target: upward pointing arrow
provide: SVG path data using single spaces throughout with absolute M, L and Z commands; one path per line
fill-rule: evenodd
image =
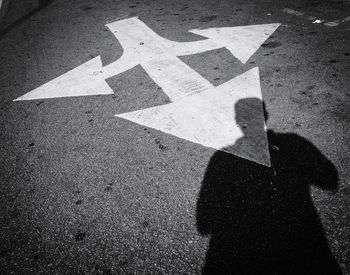
M 259 47 L 275 30 L 280 24 L 261 25 L 227 28 L 218 28 L 203 30 L 192 30 L 192 32 L 210 38 L 193 42 L 174 42 L 161 37 L 154 32 L 146 25 L 136 17 L 111 23 L 107 25 L 122 45 L 124 52 L 120 59 L 104 67 L 99 56 L 60 76 L 30 92 L 14 100 L 17 101 L 50 98 L 108 94 L 113 94 L 112 90 L 105 81 L 106 79 L 123 72 L 135 66 L 140 64 L 151 77 L 163 90 L 173 102 L 184 97 L 213 89 L 213 85 L 180 60 L 177 56 L 197 53 L 225 47 L 235 56 L 245 63 L 249 58 Z

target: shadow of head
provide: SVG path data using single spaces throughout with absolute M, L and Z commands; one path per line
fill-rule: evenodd
M 268 166 L 270 166 L 270 160 L 265 122 L 267 115 L 266 109 L 263 102 L 258 98 L 251 97 L 238 100 L 234 105 L 233 116 L 233 120 L 234 126 L 240 129 L 239 133 L 235 138 L 237 139 L 232 141 L 232 145 L 227 146 L 221 150 L 236 156 L 239 156 L 245 159 Z
M 224 148 L 225 152 L 218 151 L 212 156 L 203 179 L 197 203 L 196 216 L 198 232 L 202 235 L 210 235 L 210 241 L 202 274 L 259 274 L 262 270 L 267 274 L 340 274 L 340 268 L 329 247 L 322 224 L 314 205 L 310 192 L 311 185 L 327 190 L 336 190 L 338 186 L 338 173 L 333 164 L 308 140 L 294 133 L 277 133 L 271 130 L 265 132 L 265 121 L 268 117 L 263 102 L 257 98 L 246 98 L 238 101 L 234 107 L 234 115 L 237 124 L 244 134 L 232 147 Z M 271 162 L 270 168 L 249 160 L 247 152 L 255 152 L 261 148 L 262 141 L 267 139 Z M 245 159 L 237 156 L 237 152 L 245 156 Z M 264 139 L 259 135 L 264 131 Z M 230 150 L 236 154 L 226 154 Z
M 266 107 L 264 102 L 257 98 L 246 98 L 238 100 L 234 107 L 235 116 L 235 120 L 237 124 L 243 132 L 245 136 L 249 136 L 253 135 L 257 132 L 260 132 L 261 130 L 265 130 L 265 122 L 268 118 L 268 114 L 266 110 Z M 261 117 L 263 113 L 264 117 Z
M 284 177 L 284 181 L 288 182 L 292 179 L 298 184 L 303 183 L 306 185 L 313 185 L 326 190 L 337 190 L 338 186 L 338 174 L 333 164 L 308 140 L 294 133 L 277 133 L 271 130 L 266 131 L 265 122 L 268 120 L 269 116 L 264 102 L 258 98 L 246 98 L 238 100 L 234 107 L 234 115 L 236 123 L 243 133 L 243 137 L 237 140 L 234 145 L 226 148 L 222 151 L 231 152 L 237 152 L 239 156 L 247 156 L 247 159 L 264 159 L 269 154 L 273 168 L 280 177 Z M 266 147 L 269 153 L 263 152 Z M 243 165 L 245 161 L 240 161 Z

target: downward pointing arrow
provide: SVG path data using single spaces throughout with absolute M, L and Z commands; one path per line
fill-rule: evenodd
M 268 143 L 264 126 L 264 118 L 258 68 L 254 68 L 249 71 L 219 86 L 207 91 L 180 99 L 173 103 L 132 112 L 116 115 L 116 116 L 175 136 L 204 146 L 226 151 L 230 153 L 259 163 L 270 167 L 270 157 L 268 147 Z M 249 128 L 253 124 L 258 127 L 254 130 L 254 137 L 241 139 L 243 137 L 243 133 L 235 118 L 235 106 L 241 99 L 254 98 L 259 100 L 260 104 L 259 107 L 246 105 L 244 112 L 248 112 L 248 116 L 240 117 L 240 123 L 246 119 Z M 226 148 L 235 144 L 240 138 L 240 146 L 232 147 L 229 149 Z

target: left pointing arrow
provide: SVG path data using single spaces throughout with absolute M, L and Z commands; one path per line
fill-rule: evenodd
M 113 91 L 105 81 L 105 77 L 103 73 L 102 62 L 100 56 L 98 56 L 89 61 L 41 86 L 22 96 L 14 100 L 15 101 L 42 99 L 50 98 L 67 97 L 94 95 L 100 95 L 113 94 Z

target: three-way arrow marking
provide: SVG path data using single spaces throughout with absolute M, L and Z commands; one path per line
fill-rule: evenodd
M 105 80 L 119 74 L 140 64 L 150 76 L 162 89 L 169 97 L 171 101 L 196 93 L 202 92 L 213 88 L 212 84 L 183 62 L 177 56 L 189 55 L 225 47 L 235 56 L 244 63 L 276 29 L 280 24 L 271 24 L 236 27 L 216 28 L 204 30 L 192 30 L 192 32 L 209 38 L 192 42 L 176 42 L 165 39 L 158 35 L 140 20 L 136 17 L 111 23 L 107 25 L 123 47 L 123 55 L 116 61 L 104 67 L 102 65 L 101 57 L 98 56 L 91 60 L 14 100 L 16 101 L 66 97 L 113 94 L 113 91 Z
M 114 93 L 105 80 L 138 65 L 142 66 L 147 73 L 162 89 L 168 96 L 173 103 L 118 115 L 117 117 L 150 127 L 195 143 L 221 150 L 236 142 L 243 134 L 234 117 L 234 106 L 241 99 L 254 97 L 262 100 L 258 68 L 254 68 L 243 74 L 219 86 L 215 87 L 207 80 L 179 59 L 178 56 L 200 53 L 224 47 L 243 63 L 247 61 L 273 32 L 278 28 L 279 24 L 272 24 L 219 28 L 213 28 L 202 30 L 197 29 L 189 31 L 207 38 L 202 40 L 190 42 L 178 42 L 167 40 L 157 34 L 136 17 L 111 23 L 106 25 L 117 38 L 123 49 L 123 55 L 116 61 L 103 67 L 100 55 L 70 71 L 18 98 L 14 101 L 52 98 L 110 94 Z M 228 152 L 270 166 L 270 160 L 266 135 L 264 128 L 257 136 L 254 142 L 260 146 L 254 148 L 255 152 L 236 150 Z M 256 119 L 264 126 L 264 114 L 261 106 L 257 112 Z M 247 112 L 252 111 L 247 105 Z

